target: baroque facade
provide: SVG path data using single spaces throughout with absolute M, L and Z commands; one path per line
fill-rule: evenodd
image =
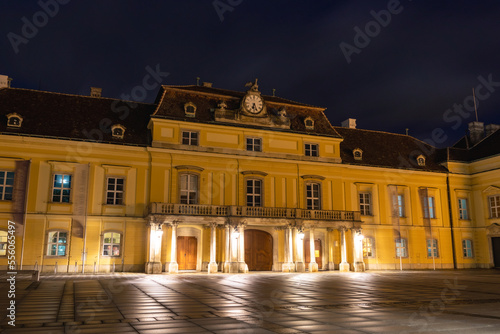
M 0 270 L 7 267 L 8 221 L 15 222 L 16 262 L 19 269 L 35 269 L 47 272 L 93 272 L 130 271 L 154 273 L 188 270 L 218 272 L 351 270 L 380 269 L 485 268 L 500 267 L 500 132 L 497 126 L 474 122 L 469 125 L 469 134 L 451 148 L 438 149 L 408 135 L 357 129 L 355 120 L 349 119 L 340 126 L 332 126 L 321 108 L 276 97 L 262 95 L 255 80 L 242 92 L 213 88 L 210 83 L 199 86 L 162 86 L 153 104 L 123 101 L 101 97 L 99 89 L 93 89 L 90 97 L 13 88 L 4 83 L 0 93 Z

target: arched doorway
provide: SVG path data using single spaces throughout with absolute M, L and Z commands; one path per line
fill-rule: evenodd
M 268 271 L 272 270 L 273 258 L 273 240 L 271 234 L 264 231 L 248 229 L 250 230 L 245 230 L 245 261 L 250 271 Z
M 315 260 L 318 265 L 318 269 L 322 269 L 322 258 L 323 254 L 322 253 L 322 249 L 321 240 L 319 239 L 315 239 Z M 308 269 L 310 261 L 310 239 L 304 239 L 304 253 L 305 263 L 306 269 Z
M 196 237 L 186 236 L 177 236 L 177 261 L 179 270 L 196 270 L 197 260 L 197 241 Z

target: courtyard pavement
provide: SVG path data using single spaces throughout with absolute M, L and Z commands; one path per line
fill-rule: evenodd
M 2 333 L 210 333 L 340 333 L 500 333 L 500 270 L 445 270 L 439 271 L 372 271 L 361 273 L 322 272 L 318 273 L 275 273 L 223 274 L 189 273 L 154 275 L 120 273 L 96 275 L 61 274 L 55 275 L 42 275 L 39 283 L 18 277 L 16 284 L 16 304 L 15 327 L 10 326 L 5 314 L 9 301 L 7 294 L 8 284 L 4 275 L 0 282 L 0 312 Z

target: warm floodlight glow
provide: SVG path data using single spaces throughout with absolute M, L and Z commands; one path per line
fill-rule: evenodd
M 237 239 L 238 238 L 240 233 L 239 232 L 237 228 L 238 227 L 235 227 L 232 235 L 234 239 Z
M 304 232 L 301 230 L 299 230 L 297 235 L 300 240 L 303 240 L 305 235 L 304 236 Z

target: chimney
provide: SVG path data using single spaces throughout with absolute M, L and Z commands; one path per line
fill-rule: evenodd
M 356 129 L 356 120 L 357 119 L 349 118 L 348 119 L 342 122 L 341 125 L 343 127 L 354 129 Z
M 203 87 L 212 87 L 213 84 L 209 82 L 203 82 Z
M 10 83 L 11 79 L 8 76 L 4 75 L 0 75 L 0 88 L 6 88 L 10 87 Z
M 469 137 L 472 144 L 473 145 L 477 144 L 480 141 L 484 138 L 484 124 L 483 122 L 479 122 L 475 121 L 477 122 L 470 122 L 468 125 L 469 133 Z
M 500 129 L 500 125 L 492 124 L 488 124 L 490 125 L 486 125 L 485 130 L 486 128 L 486 132 L 485 136 L 487 137 L 495 132 L 499 129 Z
M 101 97 L 102 89 L 103 88 L 91 87 L 91 91 L 90 96 L 93 97 Z

